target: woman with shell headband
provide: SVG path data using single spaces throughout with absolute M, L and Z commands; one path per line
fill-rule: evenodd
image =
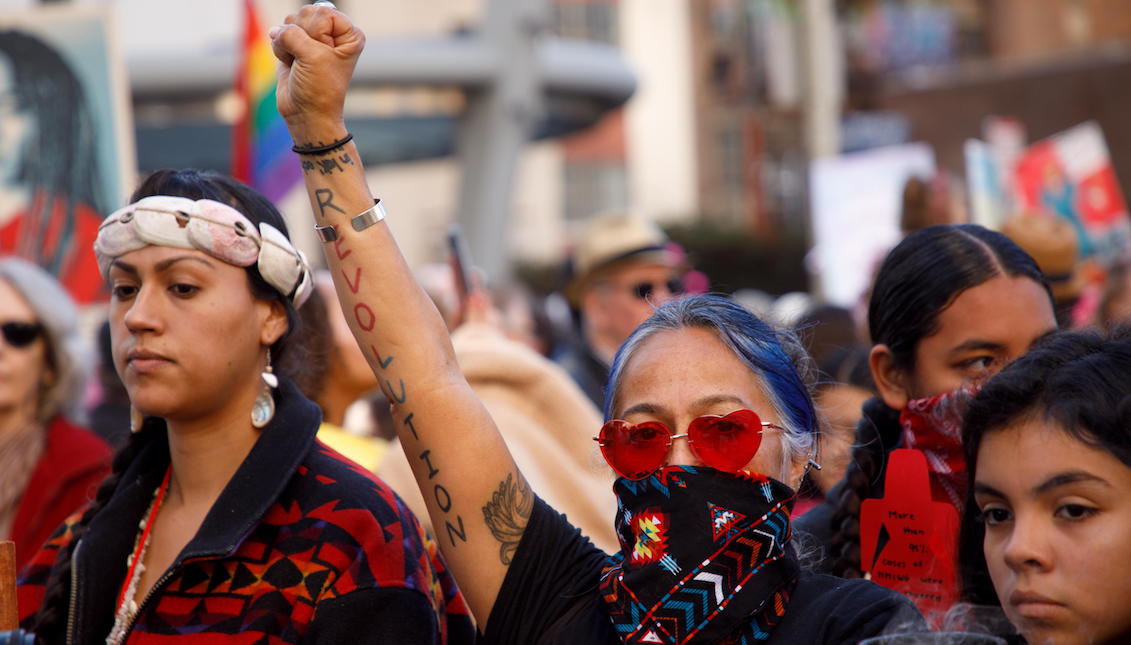
M 260 194 L 227 177 L 198 171 L 159 171 L 146 179 L 127 206 L 105 218 L 95 244 L 99 266 L 112 291 L 109 315 L 115 366 L 127 387 L 136 418 L 130 442 L 115 459 L 113 474 L 102 484 L 93 503 L 59 529 L 23 572 L 19 596 L 23 625 L 43 643 L 149 643 L 182 636 L 194 642 L 413 643 L 467 642 L 473 632 L 462 599 L 415 518 L 385 485 L 314 438 L 321 418 L 317 406 L 302 396 L 287 376 L 288 338 L 312 283 L 307 261 L 290 243 L 280 213 Z

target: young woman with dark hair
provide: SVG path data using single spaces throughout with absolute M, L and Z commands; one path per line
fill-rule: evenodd
M 21 623 L 43 643 L 146 643 L 181 638 L 195 642 L 412 643 L 470 642 L 472 630 L 461 599 L 416 521 L 389 488 L 315 439 L 320 417 L 317 407 L 301 395 L 284 370 L 297 311 L 312 285 L 306 259 L 290 244 L 281 215 L 262 195 L 231 179 L 203 171 L 158 171 L 145 180 L 128 205 L 105 218 L 95 245 L 101 270 L 111 286 L 110 319 L 113 359 L 138 416 L 135 430 L 91 506 L 62 526 L 24 571 L 20 589 Z
M 888 254 L 878 272 L 870 297 L 868 322 L 873 343 L 868 363 L 880 396 L 865 403 L 857 429 L 856 446 L 842 483 L 831 491 L 826 502 L 798 520 L 798 529 L 810 533 L 826 546 L 825 568 L 836 576 L 861 577 L 860 505 L 863 500 L 883 497 L 887 455 L 896 447 L 916 447 L 930 452 L 932 497 L 960 508 L 965 492 L 956 392 L 979 383 L 1025 352 L 1033 341 L 1056 328 L 1050 293 L 1034 260 L 1005 236 L 971 224 L 927 227 L 908 236 Z
M 364 171 L 342 119 L 343 98 L 365 38 L 343 13 L 320 4 L 304 7 L 272 31 L 273 48 L 281 63 L 277 94 L 279 109 L 303 155 L 333 163 L 311 163 L 305 173 L 315 220 L 347 319 L 391 403 L 398 434 L 440 541 L 488 643 L 851 643 L 883 633 L 905 617 L 913 628 L 922 622 L 907 598 L 863 580 L 848 581 L 802 570 L 791 544 L 790 511 L 796 488 L 813 454 L 817 424 L 798 343 L 725 298 L 702 296 L 666 303 L 630 336 L 612 363 L 603 427 L 593 429 L 608 464 L 622 476 L 613 484 L 620 506 L 615 525 L 622 548 L 614 555 L 603 553 L 536 495 L 512 457 L 492 419 L 461 372 L 443 320 L 410 272 L 368 187 Z
M 970 485 L 961 545 L 965 597 L 970 603 L 999 605 L 1029 645 L 1111 645 L 1131 642 L 1131 329 L 1124 327 L 1103 335 L 1093 332 L 1059 333 L 994 377 L 973 399 L 966 414 L 963 435 Z

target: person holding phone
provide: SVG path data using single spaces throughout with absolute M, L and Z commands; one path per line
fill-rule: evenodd
M 344 13 L 322 4 L 304 7 L 270 32 L 274 50 L 281 63 L 276 100 L 298 148 L 317 155 L 332 151 L 341 163 L 326 172 L 311 168 L 305 176 L 316 225 L 351 328 L 390 400 L 397 430 L 445 554 L 488 643 L 752 642 L 846 643 L 882 633 L 896 622 L 922 623 L 908 599 L 864 580 L 849 581 L 806 572 L 791 546 L 790 512 L 794 491 L 814 454 L 816 414 L 803 377 L 804 355 L 794 337 L 775 330 L 732 301 L 707 295 L 666 304 L 633 333 L 612 363 L 604 426 L 592 430 L 609 465 L 621 475 L 614 486 L 621 506 L 615 523 L 622 549 L 613 556 L 600 551 L 539 497 L 516 465 L 493 420 L 460 371 L 443 320 L 412 276 L 374 198 L 342 115 L 344 96 L 366 38 Z

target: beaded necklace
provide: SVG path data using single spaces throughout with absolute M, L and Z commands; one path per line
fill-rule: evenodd
M 161 505 L 168 489 L 171 473 L 171 468 L 166 471 L 162 482 L 157 489 L 145 515 L 139 524 L 139 530 L 133 550 L 127 561 L 128 571 L 118 598 L 114 625 L 106 639 L 106 645 L 122 645 L 137 614 L 139 607 L 136 601 L 137 588 L 142 574 L 146 569 L 144 560 L 151 538 L 151 532 Z

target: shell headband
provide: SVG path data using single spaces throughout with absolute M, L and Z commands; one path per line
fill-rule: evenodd
M 312 289 L 310 268 L 303 253 L 295 248 L 284 234 L 269 224 L 261 223 L 257 229 L 246 216 L 226 204 L 207 199 L 195 200 L 173 196 L 149 196 L 120 209 L 108 216 L 100 226 L 94 247 L 101 273 L 106 278 L 113 260 L 129 252 L 151 245 L 200 250 L 228 264 L 245 268 L 254 264 L 265 281 L 298 307 L 306 300 Z

